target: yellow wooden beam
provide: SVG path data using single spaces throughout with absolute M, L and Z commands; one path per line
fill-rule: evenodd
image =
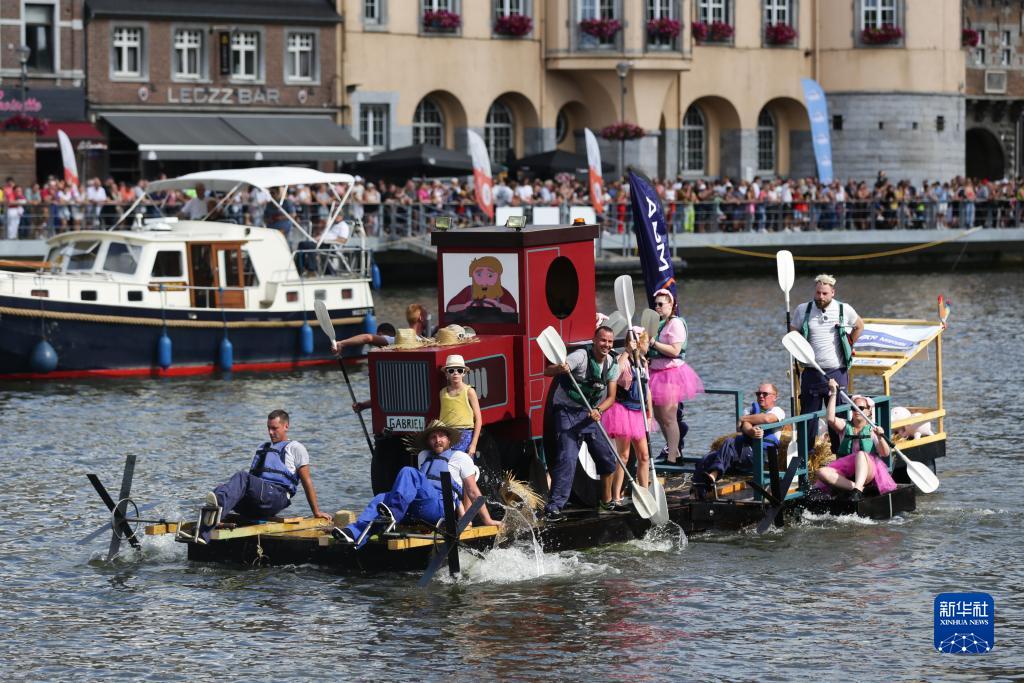
M 430 546 L 435 544 L 435 536 L 431 534 L 411 534 L 403 538 L 387 539 L 387 550 L 404 550 L 417 547 Z M 496 535 L 499 527 L 486 525 L 467 528 L 460 536 L 460 540 L 464 541 L 474 539 L 492 537 Z M 436 536 L 437 542 L 443 542 L 441 536 Z
M 331 526 L 331 521 L 318 518 L 290 518 L 281 522 L 272 522 L 242 526 L 231 529 L 222 528 L 214 529 L 210 534 L 210 540 L 224 540 L 269 534 L 279 534 L 307 529 Z

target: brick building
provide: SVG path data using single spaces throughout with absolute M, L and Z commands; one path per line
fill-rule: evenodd
M 963 7 L 965 24 L 964 41 L 968 49 L 965 88 L 967 119 L 966 146 L 966 173 L 973 177 L 1001 178 L 1007 176 L 1021 177 L 1024 166 L 1024 120 L 1024 54 L 1021 37 L 1024 30 L 1024 7 L 1020 3 L 996 2 L 981 0 L 964 0 Z
M 262 163 L 321 163 L 333 169 L 334 162 L 366 150 L 338 124 L 337 25 L 343 20 L 328 0 L 85 0 L 87 106 L 89 115 L 109 138 L 109 154 L 104 171 L 118 177 L 173 175 L 211 167 L 249 166 Z

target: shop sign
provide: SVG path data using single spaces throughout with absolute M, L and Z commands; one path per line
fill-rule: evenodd
M 4 90 L 0 89 L 0 111 L 5 112 L 19 112 L 36 113 L 42 111 L 42 104 L 35 97 L 27 97 L 22 103 L 20 95 L 13 96 L 9 98 Z
M 275 88 L 261 89 L 257 88 L 209 87 L 195 86 L 191 87 L 167 88 L 167 102 L 174 104 L 209 104 L 242 105 L 280 104 L 280 91 Z

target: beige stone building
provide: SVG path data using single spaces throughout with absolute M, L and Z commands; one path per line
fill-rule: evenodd
M 465 149 L 465 130 L 481 133 L 495 162 L 557 148 L 583 152 L 582 131 L 586 126 L 595 131 L 624 119 L 645 129 L 644 137 L 624 143 L 625 163 L 638 165 L 651 174 L 697 176 L 807 175 L 816 172 L 800 79 L 815 78 L 827 93 L 835 174 L 840 178 L 871 176 L 883 168 L 892 176 L 918 179 L 952 176 L 963 172 L 965 55 L 961 46 L 962 12 L 959 0 L 339 0 L 340 121 L 377 150 L 425 142 Z M 602 141 L 604 161 L 619 162 L 620 143 Z

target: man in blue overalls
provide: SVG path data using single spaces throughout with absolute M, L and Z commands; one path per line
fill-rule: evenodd
M 417 467 L 404 467 L 400 470 L 390 491 L 373 497 L 355 522 L 343 528 L 335 527 L 331 534 L 340 542 L 361 547 L 366 541 L 372 528 L 376 525 L 381 533 L 388 533 L 396 524 L 410 518 L 433 526 L 444 517 L 441 475 L 446 469 L 451 474 L 454 506 L 459 517 L 481 494 L 476 482 L 479 471 L 468 454 L 452 449 L 452 444 L 461 437 L 461 431 L 447 425 L 439 420 L 434 420 L 413 440 L 413 446 L 418 452 Z M 477 514 L 484 525 L 499 525 L 490 516 L 485 504 Z
M 207 544 L 210 532 L 219 521 L 221 511 L 234 511 L 246 518 L 257 520 L 268 519 L 290 505 L 290 501 L 301 482 L 314 517 L 331 520 L 333 516 L 320 510 L 310 473 L 308 452 L 300 442 L 287 439 L 290 415 L 283 410 L 274 410 L 267 417 L 267 430 L 271 440 L 258 447 L 249 469 L 239 471 L 226 482 L 206 495 L 207 509 L 219 508 L 216 515 L 202 519 L 194 542 Z

